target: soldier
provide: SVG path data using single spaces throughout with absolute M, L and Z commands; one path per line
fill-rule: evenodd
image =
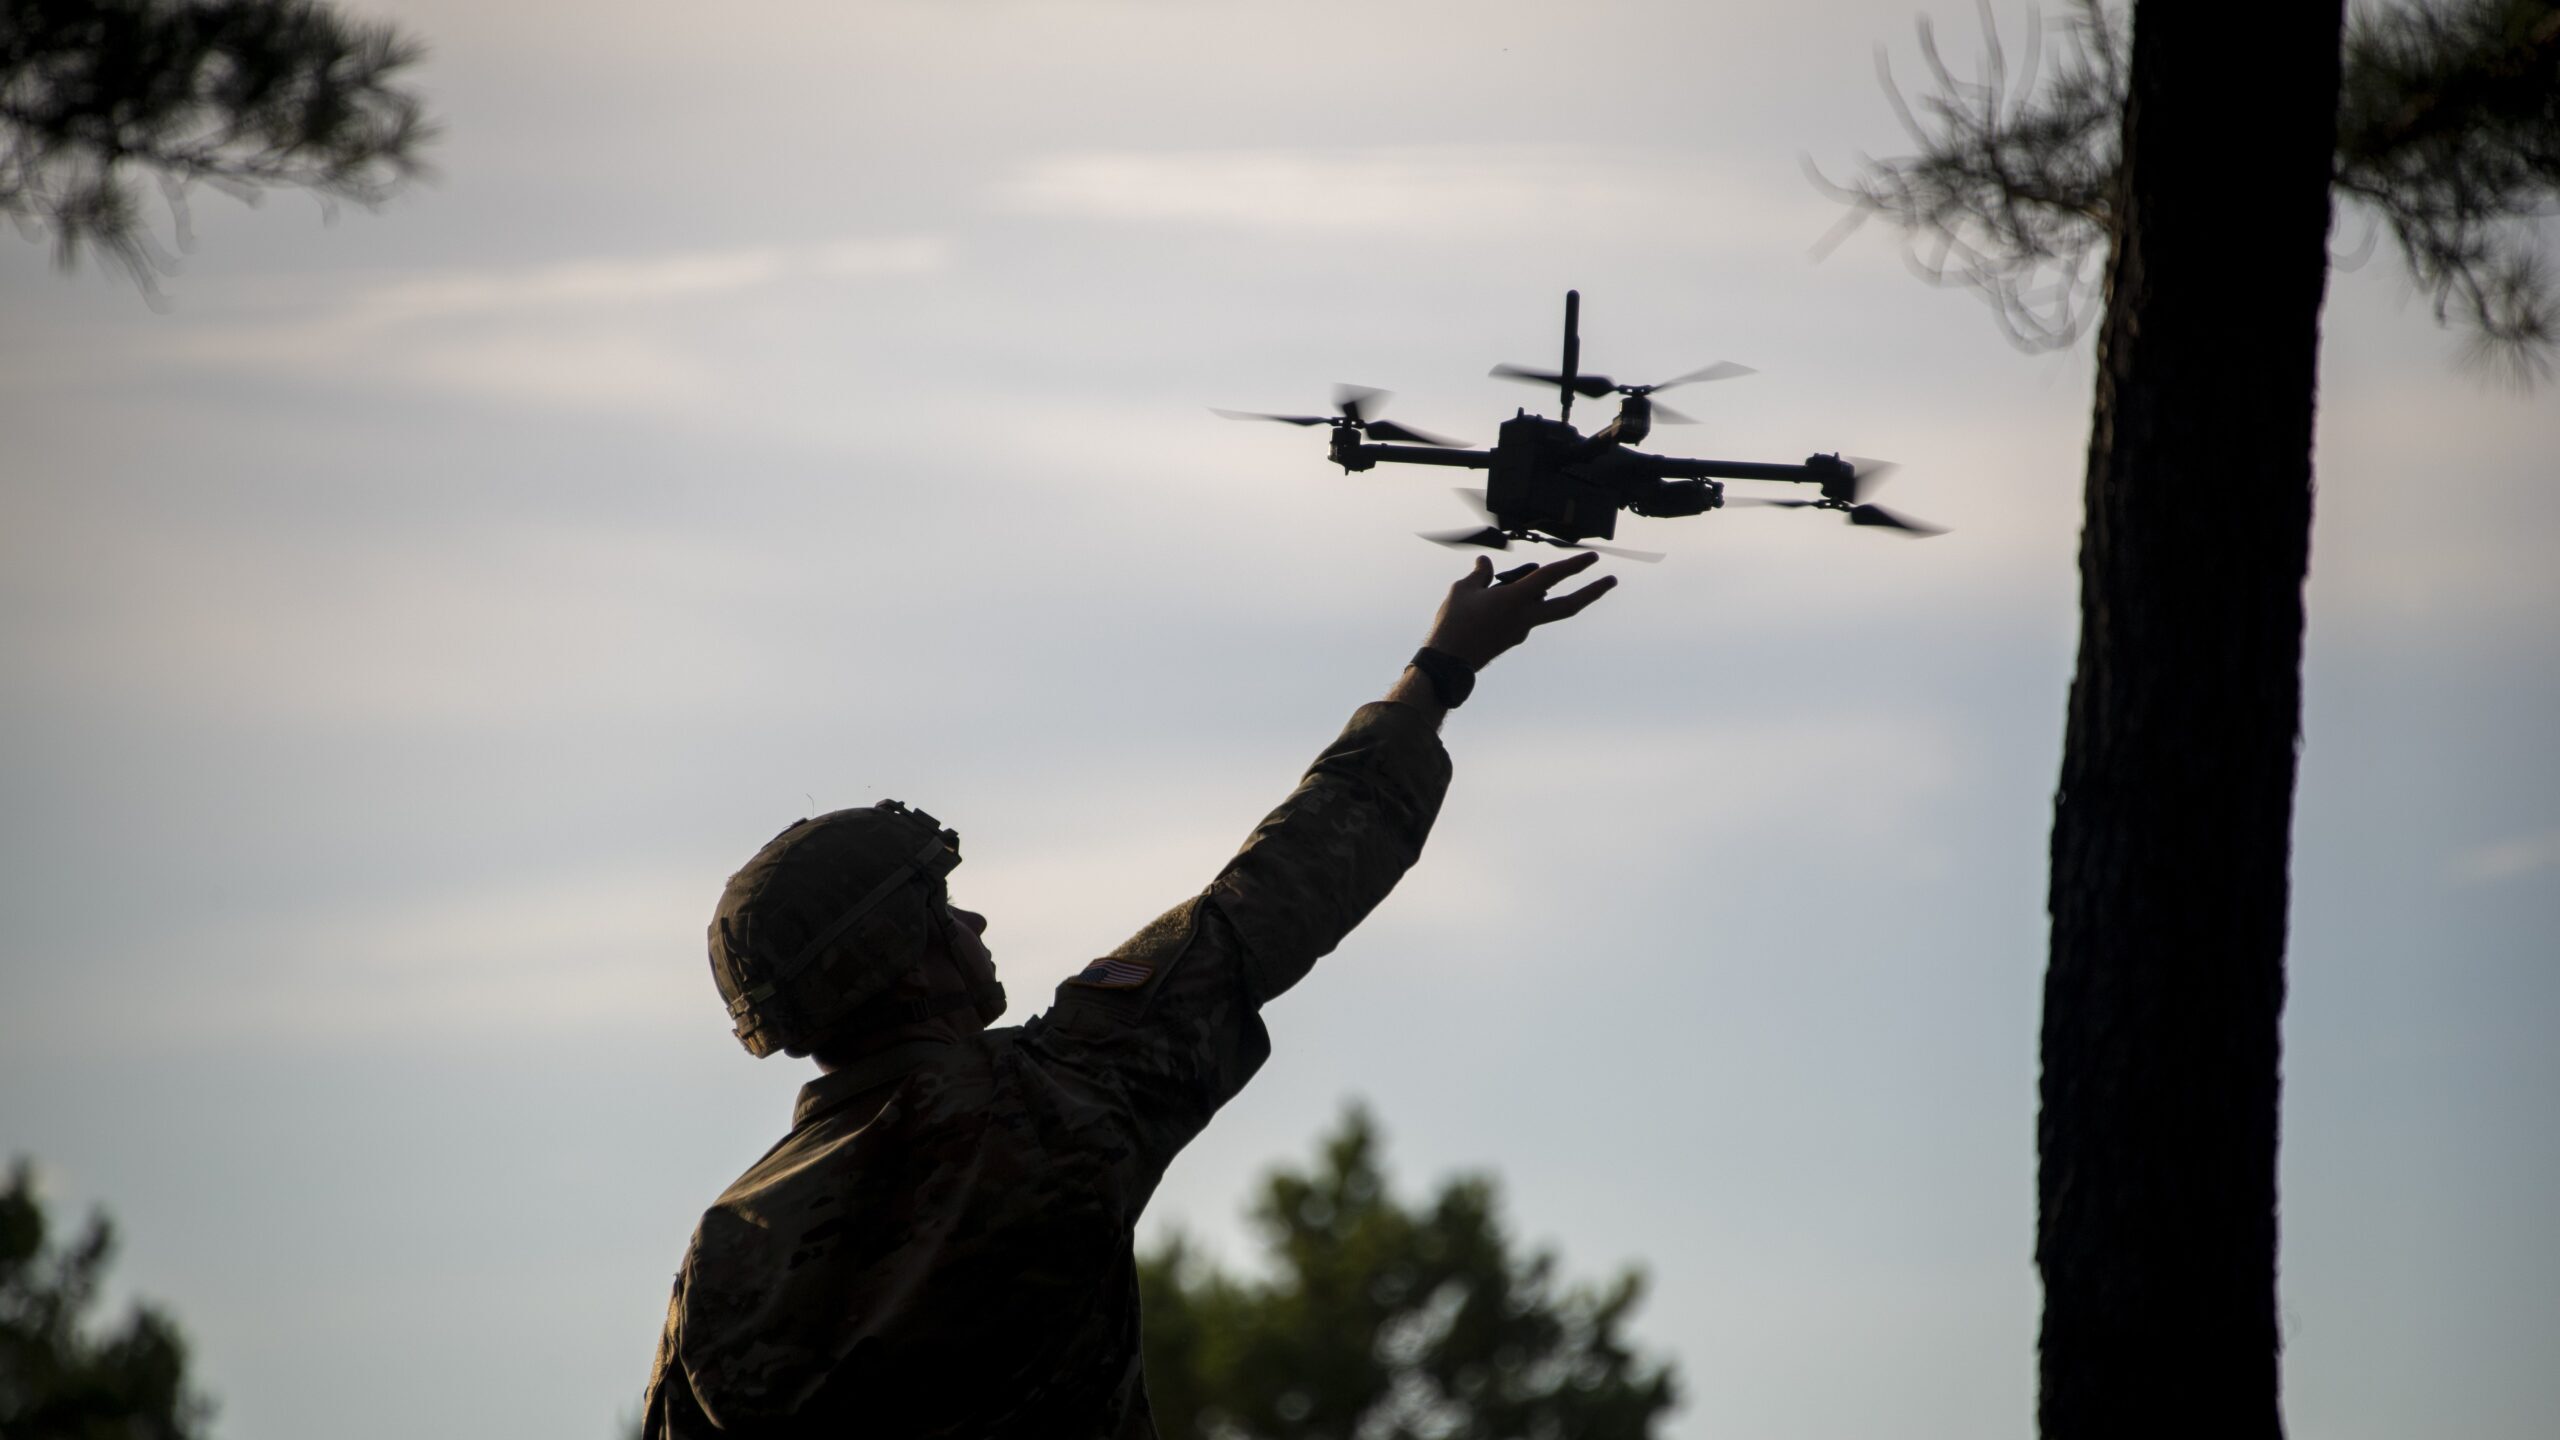
M 822 1074 L 800 1092 L 789 1133 L 705 1211 L 679 1273 L 645 1401 L 644 1436 L 1124 1440 L 1155 1435 L 1142 1380 L 1133 1228 L 1167 1165 L 1268 1056 L 1260 1006 L 1295 983 L 1384 897 L 1420 853 L 1450 776 L 1438 724 L 1470 692 L 1475 672 L 1540 625 L 1579 613 L 1615 584 L 1604 577 L 1563 596 L 1549 593 L 1596 555 L 1496 573 L 1484 558 L 1450 588 L 1421 651 L 1380 702 L 1366 705 L 1207 887 L 1059 986 L 1052 1009 L 1018 1028 L 986 1029 L 1005 1007 L 979 915 L 950 905 L 944 878 L 959 861 L 956 833 L 894 801 L 795 823 L 730 878 L 709 933 L 712 973 L 748 1051 L 814 1057 Z

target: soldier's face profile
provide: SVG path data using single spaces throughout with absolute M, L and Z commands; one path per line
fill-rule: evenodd
M 945 928 L 953 957 L 964 973 L 974 979 L 991 981 L 996 977 L 991 954 L 982 937 L 988 926 L 986 916 L 950 904 L 948 911 L 952 923 Z

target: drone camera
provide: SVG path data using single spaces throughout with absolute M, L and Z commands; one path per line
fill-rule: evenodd
M 1657 518 L 1693 516 L 1723 505 L 1723 487 L 1716 481 L 1706 479 L 1656 480 L 1652 490 L 1629 500 L 1626 508 L 1639 515 Z

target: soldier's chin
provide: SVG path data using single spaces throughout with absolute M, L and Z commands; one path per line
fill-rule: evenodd
M 972 984 L 970 988 L 971 1003 L 982 1026 L 992 1026 L 1006 1010 L 1006 993 L 1001 982 L 991 980 Z

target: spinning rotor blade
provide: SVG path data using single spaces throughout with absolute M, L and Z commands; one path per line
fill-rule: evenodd
M 1366 434 L 1373 439 L 1404 442 L 1444 448 L 1467 448 L 1465 442 L 1441 438 L 1388 421 L 1367 421 L 1363 427 Z
M 1945 533 L 1944 528 L 1913 521 L 1872 504 L 1859 504 L 1850 508 L 1846 515 L 1852 525 L 1887 528 L 1911 535 L 1916 538 Z
M 1482 528 L 1434 532 L 1416 532 L 1420 537 L 1452 548 L 1474 546 L 1497 550 L 1509 550 L 1511 542 L 1510 537 L 1497 528 L 1487 526 Z
M 1758 373 L 1755 368 L 1728 361 L 1720 361 L 1670 380 L 1643 387 L 1647 391 L 1656 391 L 1687 384 L 1736 378 Z
M 1875 485 L 1900 468 L 1896 462 L 1857 456 L 1839 456 L 1854 469 L 1851 490 L 1853 501 L 1862 499 Z
M 1377 388 L 1338 383 L 1333 390 L 1334 402 L 1342 420 L 1372 439 L 1400 441 L 1444 448 L 1466 448 L 1465 443 L 1446 439 L 1373 417 L 1391 393 Z
M 1492 376 L 1518 380 L 1547 387 L 1556 387 L 1564 381 L 1560 373 L 1533 370 L 1508 364 L 1494 366 L 1488 373 Z M 1584 398 L 1598 398 L 1617 389 L 1616 383 L 1604 376 L 1578 374 L 1574 377 L 1573 390 Z
M 1945 533 L 1945 528 L 1914 521 L 1873 504 L 1857 504 L 1844 508 L 1821 501 L 1759 497 L 1732 497 L 1724 501 L 1725 507 L 1752 506 L 1779 508 L 1816 508 L 1833 510 L 1844 514 L 1851 525 L 1890 529 L 1918 538 Z
M 1508 549 L 1512 540 L 1495 524 L 1490 523 L 1481 529 L 1440 532 L 1422 532 L 1422 537 L 1446 545 L 1480 545 L 1487 548 Z M 1664 554 L 1605 545 L 1556 541 L 1540 536 L 1535 538 L 1562 549 L 1575 550 L 1586 549 L 1619 558 L 1647 563 L 1660 562 Z M 1453 492 L 1491 523 L 1495 520 L 1486 503 L 1486 491 L 1480 487 L 1453 487 Z
M 1368 409 L 1389 396 L 1390 392 L 1369 387 L 1337 383 L 1333 391 L 1334 404 L 1342 417 L 1357 425 L 1366 424 Z
M 1657 401 L 1648 400 L 1649 411 L 1651 420 L 1674 424 L 1692 424 L 1699 423 L 1693 418 Z
M 1665 558 L 1664 553 L 1638 550 L 1614 546 L 1581 542 L 1555 542 L 1559 548 L 1571 550 L 1587 550 L 1618 558 L 1645 563 L 1657 563 Z
M 1212 413 L 1225 418 L 1240 420 L 1264 420 L 1300 426 L 1323 425 L 1333 423 L 1333 418 L 1325 416 L 1293 416 L 1255 412 L 1245 412 L 1212 407 Z
M 1508 551 L 1512 545 L 1512 537 L 1498 528 L 1487 526 L 1482 528 L 1418 533 L 1419 537 L 1453 548 L 1474 547 Z M 1664 558 L 1662 554 L 1612 546 L 1548 540 L 1544 542 L 1565 550 L 1589 550 L 1623 559 L 1648 563 L 1658 562 Z
M 1649 385 L 1621 384 L 1604 375 L 1575 374 L 1572 387 L 1578 395 L 1596 399 L 1613 392 L 1640 396 L 1681 385 L 1733 378 L 1758 373 L 1754 368 L 1730 362 L 1719 362 L 1674 379 Z M 1565 377 L 1557 373 L 1504 364 L 1493 367 L 1489 375 L 1550 387 L 1560 385 Z M 1656 406 L 1655 416 L 1677 423 L 1696 423 L 1688 418 Z
M 1333 388 L 1337 416 L 1309 416 L 1237 411 L 1212 407 L 1212 413 L 1229 419 L 1274 421 L 1303 427 L 1321 425 L 1346 426 L 1381 440 L 1399 441 L 1443 448 L 1466 448 L 1465 442 L 1446 439 L 1390 422 L 1369 418 L 1390 393 L 1370 387 L 1338 384 Z

